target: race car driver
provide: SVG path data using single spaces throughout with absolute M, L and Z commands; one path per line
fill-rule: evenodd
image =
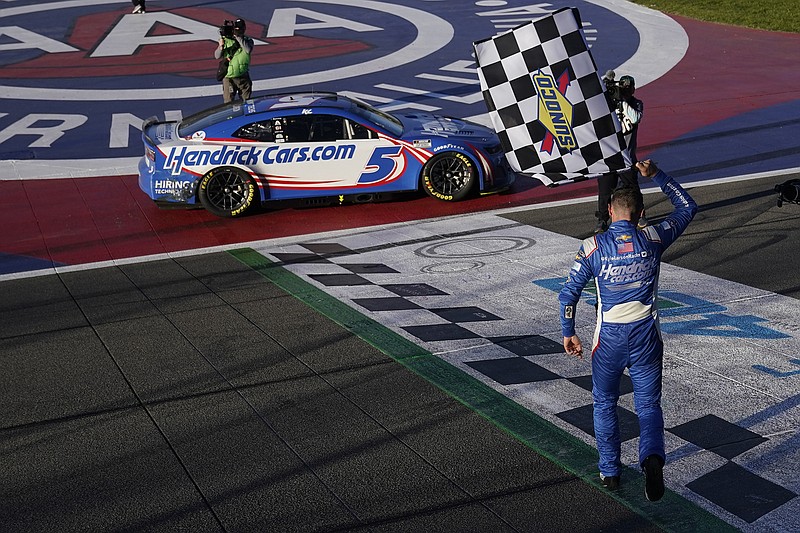
M 697 205 L 682 187 L 649 160 L 635 164 L 641 175 L 652 178 L 675 206 L 673 212 L 660 224 L 637 230 L 637 220 L 644 207 L 641 192 L 635 188 L 618 189 L 614 192 L 609 207 L 611 223 L 607 231 L 584 240 L 565 284 L 559 295 L 564 348 L 568 354 L 582 357 L 582 344 L 575 331 L 576 307 L 583 289 L 591 278 L 595 277 L 598 304 L 597 321 L 591 358 L 594 428 L 599 457 L 599 468 L 602 484 L 612 490 L 619 486 L 621 470 L 620 434 L 616 409 L 619 396 L 619 384 L 624 369 L 628 367 L 634 390 L 634 403 L 640 426 L 639 461 L 646 478 L 645 493 L 648 500 L 655 501 L 663 497 L 664 426 L 661 402 L 663 345 L 658 321 L 657 288 L 662 253 L 682 234 L 696 213 Z

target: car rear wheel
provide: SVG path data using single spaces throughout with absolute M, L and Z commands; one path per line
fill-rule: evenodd
M 427 194 L 435 198 L 446 201 L 457 201 L 466 197 L 471 193 L 477 178 L 477 171 L 475 166 L 467 156 L 456 152 L 446 152 L 435 156 L 428 161 L 423 169 L 422 178 L 422 185 Z
M 234 217 L 243 215 L 253 204 L 256 196 L 256 185 L 249 175 L 240 169 L 233 167 L 220 167 L 211 170 L 203 176 L 198 189 L 198 195 L 201 205 L 211 213 L 221 217 Z

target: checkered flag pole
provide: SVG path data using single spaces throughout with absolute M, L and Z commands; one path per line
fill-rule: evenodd
M 611 109 L 604 93 L 604 86 L 581 30 L 580 17 L 577 8 L 564 8 L 491 38 L 474 43 L 482 92 L 494 128 L 498 134 L 510 166 L 517 172 L 533 176 L 549 186 L 583 180 L 614 170 L 621 170 L 632 166 L 618 119 Z

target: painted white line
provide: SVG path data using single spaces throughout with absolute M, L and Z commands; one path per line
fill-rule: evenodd
M 333 239 L 342 236 L 354 236 L 388 229 L 397 228 L 453 219 L 461 219 L 470 215 L 458 214 L 441 217 L 434 217 L 408 222 L 402 222 L 371 226 L 364 228 L 357 228 L 283 237 L 272 239 L 258 240 L 211 247 L 98 262 L 6 274 L 0 274 L 0 282 L 9 280 L 94 269 L 127 264 L 140 263 L 173 258 L 205 254 L 245 247 L 279 246 L 285 244 L 293 244 L 299 241 L 308 242 Z M 521 211 L 536 210 L 592 202 L 597 200 L 596 195 L 529 205 L 483 211 L 474 215 L 499 215 Z M 683 184 L 689 187 L 697 187 L 794 174 L 800 174 L 800 168 L 758 173 L 688 184 Z M 653 193 L 660 190 L 656 187 L 642 188 L 645 194 Z
M 0 168 L 0 181 L 55 179 L 74 179 L 96 177 L 112 177 L 138 174 L 138 163 L 141 157 L 129 157 L 127 158 L 109 158 L 78 160 L 5 160 Z

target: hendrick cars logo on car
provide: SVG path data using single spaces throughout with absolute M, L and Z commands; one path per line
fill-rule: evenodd
M 192 149 L 188 147 L 173 147 L 165 155 L 164 170 L 170 170 L 173 175 L 179 175 L 184 167 L 203 166 L 239 165 L 253 167 L 262 162 L 266 164 L 274 164 L 295 163 L 309 161 L 322 161 L 352 159 L 355 154 L 356 146 L 351 144 L 333 144 L 328 146 L 283 148 L 278 146 L 266 148 L 231 146 L 226 145 L 217 150 L 201 149 Z
M 204 166 L 211 165 L 218 166 L 235 164 L 252 166 L 258 164 L 262 149 L 251 147 L 243 149 L 238 146 L 223 146 L 218 150 L 203 149 L 199 150 L 193 150 L 185 146 L 172 148 L 165 155 L 164 169 L 169 169 L 173 175 L 179 175 L 185 166 Z
M 160 205 L 172 204 L 199 205 L 216 215 L 226 217 L 239 216 L 256 204 L 281 200 L 315 199 L 315 205 L 325 205 L 331 199 L 361 203 L 384 198 L 387 194 L 423 190 L 432 197 L 447 201 L 457 201 L 473 195 L 498 192 L 511 186 L 515 176 L 509 171 L 496 134 L 489 128 L 475 124 L 469 126 L 469 137 L 460 137 L 458 130 L 443 137 L 422 135 L 423 126 L 436 123 L 459 124 L 458 119 L 436 115 L 390 114 L 353 97 L 331 92 L 268 94 L 245 102 L 253 110 L 245 114 L 243 105 L 236 101 L 206 109 L 180 121 L 152 117 L 142 123 L 142 136 L 145 152 L 139 163 L 139 187 Z
M 351 144 L 337 144 L 333 145 L 310 147 L 297 147 L 289 148 L 271 147 L 266 149 L 263 161 L 268 164 L 279 163 L 289 163 L 311 161 L 325 161 L 332 160 L 351 159 L 354 157 L 356 146 Z

